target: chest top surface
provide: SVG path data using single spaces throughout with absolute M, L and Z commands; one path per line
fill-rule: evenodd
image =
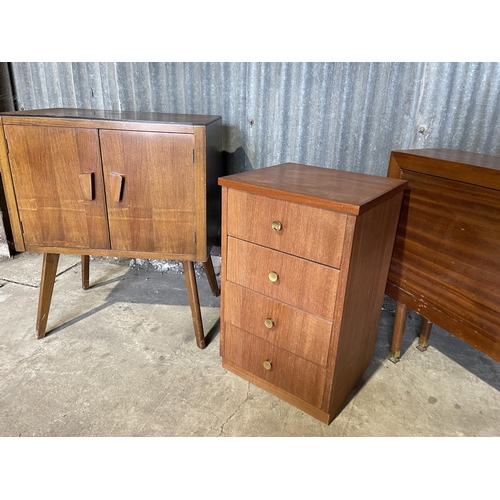
M 286 200 L 353 214 L 359 214 L 401 191 L 405 188 L 406 181 L 367 174 L 358 173 L 292 163 L 286 163 L 257 170 L 226 176 L 219 179 L 219 184 L 226 187 L 243 190 L 261 195 L 281 198 Z

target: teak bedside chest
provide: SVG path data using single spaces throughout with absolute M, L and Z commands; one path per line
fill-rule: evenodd
M 217 236 L 220 226 L 220 190 L 216 180 L 221 174 L 221 116 L 163 114 L 72 109 L 45 109 L 0 114 L 0 166 L 16 251 L 44 252 L 36 335 L 44 338 L 58 261 L 60 253 L 82 254 L 82 286 L 89 287 L 89 255 L 179 260 L 183 262 L 197 345 L 204 349 L 205 344 L 193 261 L 203 262 L 214 294 L 218 295 L 219 291 L 209 254 L 210 240 Z
M 326 423 L 331 422 L 359 378 L 372 360 L 387 275 L 406 181 L 297 164 L 283 164 L 258 170 L 223 177 L 219 180 L 222 190 L 221 352 L 224 367 Z

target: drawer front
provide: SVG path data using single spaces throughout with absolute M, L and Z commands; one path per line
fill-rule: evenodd
M 228 234 L 232 236 L 321 263 L 338 268 L 340 267 L 346 221 L 346 215 L 336 212 L 252 194 L 242 191 L 230 189 L 228 195 L 228 201 L 230 208 L 228 212 Z
M 324 369 L 315 364 L 282 350 L 259 338 L 245 332 L 225 322 L 224 358 L 243 369 L 262 379 L 319 408 L 321 407 L 323 398 L 326 373 Z M 267 370 L 264 366 L 265 362 L 269 363 Z
M 227 264 L 227 280 L 327 319 L 332 319 L 335 301 L 339 271 L 329 267 L 233 238 L 228 237 Z M 275 273 L 276 280 L 271 282 L 270 273 Z
M 326 368 L 332 323 L 321 318 L 249 290 L 226 281 L 224 300 L 225 321 L 262 339 L 283 349 L 322 366 Z

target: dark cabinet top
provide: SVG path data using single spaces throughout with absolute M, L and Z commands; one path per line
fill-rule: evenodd
M 179 114 L 169 113 L 146 112 L 130 111 L 102 110 L 71 108 L 48 108 L 42 109 L 20 111 L 2 112 L 0 116 L 17 116 L 40 117 L 69 118 L 120 121 L 135 121 L 177 124 L 198 125 L 207 125 L 222 118 L 217 115 Z

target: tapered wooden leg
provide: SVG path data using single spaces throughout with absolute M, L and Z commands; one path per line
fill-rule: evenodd
M 220 295 L 220 290 L 215 273 L 212 260 L 209 254 L 207 262 L 203 263 L 206 275 L 212 291 L 213 295 L 217 297 Z
M 59 254 L 47 253 L 43 255 L 43 263 L 41 280 L 39 296 L 38 309 L 36 328 L 36 338 L 39 339 L 44 337 L 46 332 L 46 328 L 50 306 L 53 290 L 57 269 L 59 258 Z
M 391 351 L 390 355 L 389 360 L 396 364 L 399 360 L 401 355 L 401 348 L 403 336 L 407 315 L 407 306 L 399 302 L 397 302 L 396 312 L 391 346 Z
M 203 350 L 206 346 L 204 335 L 201 313 L 200 308 L 198 291 L 194 267 L 194 262 L 190 261 L 183 261 L 183 265 L 184 273 L 188 295 L 192 316 L 197 346 Z
M 429 340 L 433 323 L 423 317 L 423 320 L 420 332 L 417 348 L 422 351 L 426 350 L 429 344 Z
M 81 258 L 81 267 L 82 287 L 85 291 L 86 290 L 90 288 L 89 283 L 89 256 L 87 255 L 82 255 Z

